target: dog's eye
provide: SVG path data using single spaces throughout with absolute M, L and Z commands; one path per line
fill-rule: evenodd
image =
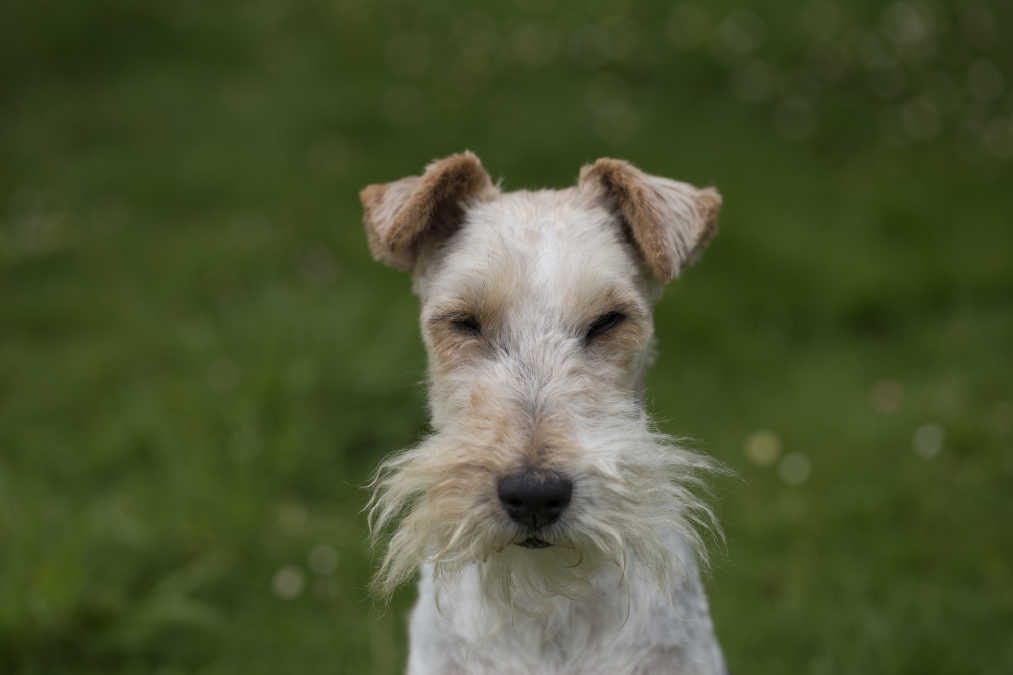
M 589 327 L 585 336 L 585 344 L 589 343 L 598 337 L 606 333 L 621 323 L 627 317 L 623 314 L 617 311 L 613 311 L 601 315 L 594 320 Z
M 481 326 L 477 318 L 473 315 L 468 314 L 456 316 L 451 319 L 452 326 L 459 332 L 470 335 L 481 335 Z

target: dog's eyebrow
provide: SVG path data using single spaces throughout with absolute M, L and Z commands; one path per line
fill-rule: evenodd
M 498 285 L 484 281 L 480 283 L 462 284 L 452 293 L 436 301 L 433 307 L 425 311 L 425 321 L 428 326 L 442 320 L 459 318 L 465 315 L 471 315 L 484 322 L 493 321 L 504 312 L 509 302 L 509 284 Z
M 458 320 L 470 316 L 474 316 L 478 314 L 463 307 L 459 309 L 454 309 L 438 310 L 426 319 L 426 323 L 430 325 L 449 321 Z
M 480 320 L 488 320 L 490 313 L 488 303 L 478 299 L 463 296 L 445 300 L 426 312 L 425 324 L 432 325 L 451 320 L 460 319 L 470 315 Z
M 614 288 L 610 288 L 602 293 L 593 297 L 593 299 L 585 304 L 588 309 L 588 315 L 586 319 L 590 320 L 605 312 L 614 311 L 619 312 L 632 319 L 642 319 L 648 316 L 649 310 L 640 299 L 629 293 Z

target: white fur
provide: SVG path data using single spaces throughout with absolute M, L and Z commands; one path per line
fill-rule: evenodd
M 654 430 L 643 408 L 642 379 L 653 350 L 652 306 L 662 290 L 625 233 L 622 221 L 594 189 L 500 193 L 493 199 L 466 205 L 461 229 L 447 239 L 421 242 L 414 266 L 414 287 L 422 303 L 421 322 L 430 361 L 431 435 L 415 447 L 387 459 L 377 471 L 369 513 L 374 538 L 390 534 L 376 584 L 386 594 L 421 570 L 419 600 L 412 615 L 409 673 L 535 673 L 558 674 L 683 673 L 719 675 L 724 667 L 697 572 L 698 526 L 712 524 L 711 511 L 692 492 L 711 462 L 679 448 Z M 496 494 L 497 479 L 531 465 L 564 473 L 573 480 L 573 499 L 559 520 L 539 535 L 554 546 L 536 550 L 515 546 L 529 535 L 506 516 Z M 613 336 L 589 345 L 584 339 L 589 323 L 619 302 L 627 318 Z M 444 325 L 447 311 L 484 311 L 481 338 L 461 337 Z
M 709 675 L 724 672 L 724 665 L 694 564 L 693 553 L 677 536 L 670 536 L 668 544 L 675 563 L 683 566 L 681 580 L 667 592 L 660 592 L 653 579 L 640 576 L 623 579 L 617 569 L 596 577 L 593 592 L 581 603 L 556 597 L 551 610 L 543 616 L 506 615 L 490 610 L 484 598 L 474 565 L 441 590 L 438 604 L 431 565 L 423 565 L 418 600 L 410 621 L 411 651 L 407 671 L 410 675 L 437 673 L 471 673 L 477 675 L 573 675 L 664 674 Z M 525 551 L 536 555 L 544 551 Z

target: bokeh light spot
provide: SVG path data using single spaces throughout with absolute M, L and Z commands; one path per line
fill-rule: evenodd
M 308 558 L 308 566 L 314 573 L 324 576 L 333 574 L 337 567 L 339 558 L 337 550 L 331 546 L 322 544 L 314 547 L 309 551 Z
M 726 16 L 719 25 L 718 33 L 725 48 L 732 52 L 746 54 L 753 52 L 760 46 L 764 39 L 765 29 L 763 21 L 756 13 L 743 9 L 733 11 Z
M 811 462 L 807 455 L 800 452 L 792 452 L 786 454 L 779 464 L 778 473 L 782 480 L 789 485 L 799 485 L 805 482 L 809 479 L 811 472 Z
M 758 466 L 770 466 L 778 459 L 782 450 L 782 444 L 780 439 L 774 432 L 767 430 L 758 430 L 748 436 L 745 443 L 745 452 L 748 459 Z
M 294 565 L 286 565 L 279 569 L 272 578 L 272 590 L 279 597 L 285 599 L 292 599 L 298 597 L 302 592 L 305 586 L 305 575 L 301 569 Z
M 889 414 L 897 412 L 900 408 L 903 402 L 904 396 L 904 388 L 902 383 L 896 380 L 890 379 L 883 379 L 874 384 L 869 393 L 869 400 L 870 404 L 874 410 L 880 413 Z
M 917 428 L 913 436 L 913 447 L 915 452 L 920 456 L 927 459 L 934 457 L 939 454 L 943 447 L 944 441 L 944 432 L 942 427 L 937 424 L 926 424 Z

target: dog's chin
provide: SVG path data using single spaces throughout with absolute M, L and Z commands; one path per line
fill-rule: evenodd
M 530 536 L 522 541 L 517 543 L 518 546 L 530 549 L 541 549 L 553 546 L 553 544 L 545 540 L 535 536 Z

